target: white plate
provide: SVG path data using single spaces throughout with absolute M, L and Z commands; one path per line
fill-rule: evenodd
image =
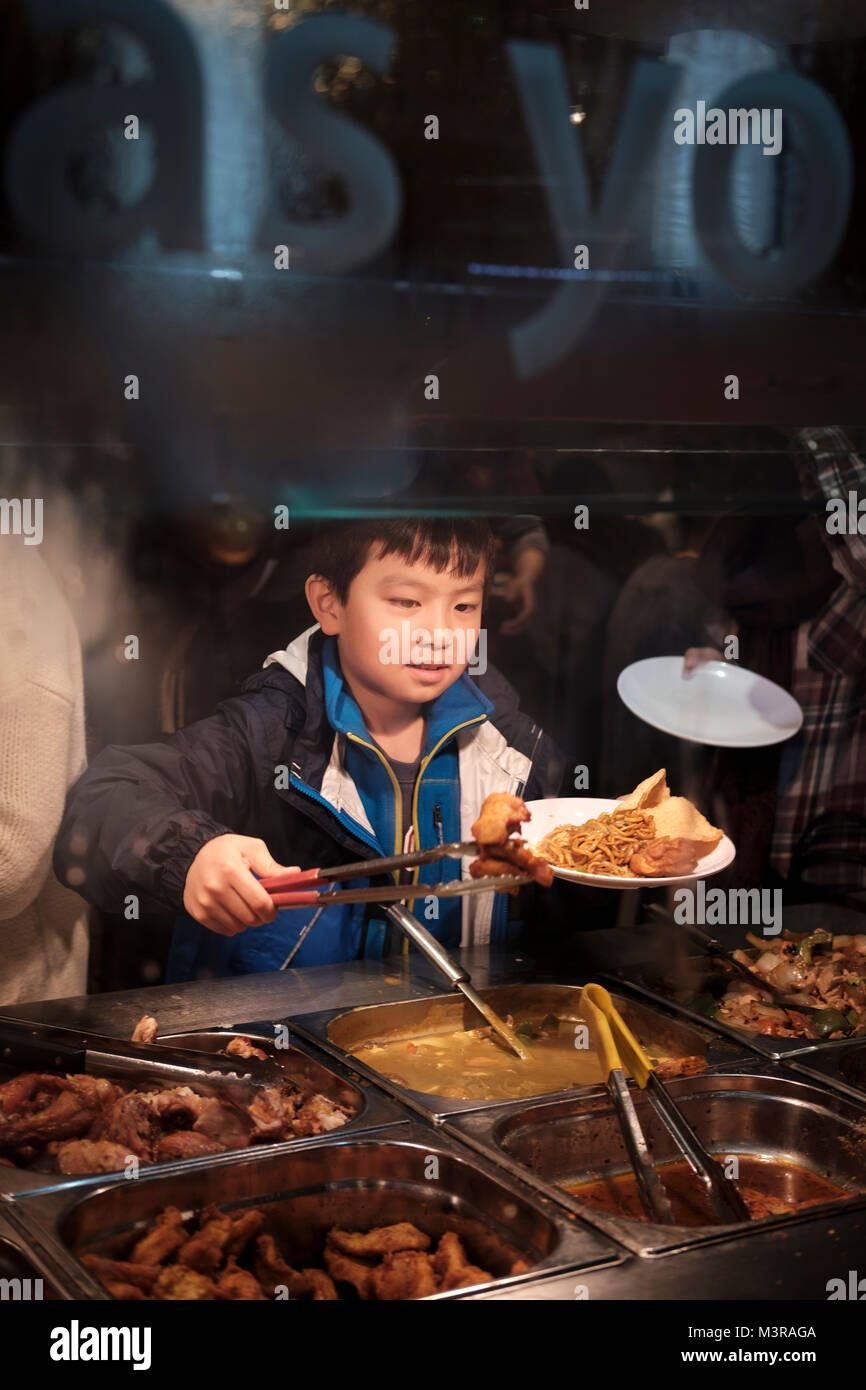
M 722 839 L 712 852 L 698 861 L 698 869 L 693 873 L 680 877 L 623 877 L 582 872 L 553 865 L 555 876 L 574 882 L 599 887 L 621 890 L 689 883 L 718 873 L 732 863 L 736 853 L 734 843 L 724 834 Z M 616 800 L 584 797 L 539 800 L 526 803 L 532 817 L 522 833 L 533 846 L 553 829 L 565 824 L 579 825 L 605 812 L 612 812 L 619 804 Z
M 626 667 L 618 676 L 617 691 L 630 712 L 653 727 L 687 741 L 724 747 L 759 747 L 781 742 L 795 735 L 803 723 L 803 711 L 793 697 L 780 686 L 736 664 L 720 661 L 703 662 L 687 678 L 682 675 L 683 656 L 649 658 Z

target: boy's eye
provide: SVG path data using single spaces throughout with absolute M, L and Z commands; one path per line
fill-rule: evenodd
M 409 607 L 418 606 L 418 601 L 410 598 L 394 598 L 389 601 L 401 607 Z
M 477 603 L 466 602 L 455 605 L 456 611 L 468 613 L 476 611 L 479 606 Z

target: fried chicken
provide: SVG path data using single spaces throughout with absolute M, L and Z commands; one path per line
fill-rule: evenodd
M 507 793 L 493 793 L 484 800 L 479 818 L 470 830 L 478 845 L 479 857 L 470 864 L 470 877 L 477 878 L 508 876 L 516 874 L 528 874 L 531 879 L 547 887 L 553 883 L 553 868 L 520 838 L 509 838 L 513 832 L 519 831 L 522 823 L 530 819 L 530 813 L 522 799 Z M 509 894 L 514 895 L 517 889 L 509 889 Z
M 690 844 L 681 838 L 661 837 L 647 841 L 630 857 L 629 866 L 632 874 L 643 877 L 674 877 L 692 873 L 697 866 L 698 858 Z
M 216 1286 L 218 1298 L 237 1301 L 267 1301 L 267 1297 L 258 1281 L 252 1273 L 238 1266 L 235 1256 L 230 1256 L 225 1269 L 220 1276 Z
M 324 1253 L 324 1260 L 328 1271 L 333 1280 L 349 1284 L 355 1288 L 360 1298 L 365 1301 L 374 1297 L 371 1282 L 373 1266 L 346 1255 L 327 1244 Z
M 430 1238 L 409 1222 L 403 1222 L 373 1229 L 366 1232 L 355 1232 L 332 1228 L 328 1233 L 328 1244 L 341 1252 L 351 1256 L 360 1257 L 382 1256 L 389 1253 L 408 1250 L 423 1251 L 429 1250 L 431 1243 Z
M 291 1123 L 292 1132 L 298 1136 L 318 1135 L 343 1126 L 350 1117 L 349 1112 L 343 1107 L 323 1095 L 317 1093 L 308 1098 L 297 1112 Z
M 137 1023 L 131 1036 L 131 1041 L 135 1043 L 152 1044 L 157 1041 L 158 1031 L 158 1024 L 156 1018 L 145 1014 Z
M 133 1155 L 124 1146 L 109 1140 L 74 1139 L 48 1144 L 48 1150 L 53 1154 L 56 1171 L 66 1174 L 104 1173 L 122 1170 Z
M 155 1162 L 166 1162 L 211 1155 L 224 1152 L 224 1146 L 206 1135 L 189 1130 L 180 1130 L 161 1137 L 154 1145 L 153 1156 Z
M 256 1255 L 254 1263 L 254 1271 L 261 1286 L 273 1297 L 277 1288 L 286 1288 L 291 1298 L 300 1297 L 307 1293 L 308 1282 L 303 1274 L 289 1266 L 280 1253 L 273 1237 L 265 1232 L 256 1238 Z
M 706 1058 L 698 1055 L 693 1055 L 667 1061 L 661 1061 L 654 1068 L 656 1075 L 662 1080 L 680 1077 L 687 1077 L 704 1072 L 707 1068 Z
M 213 1208 L 209 1208 L 202 1214 L 200 1229 L 181 1246 L 177 1258 L 179 1264 L 188 1266 L 202 1273 L 211 1274 L 218 1270 L 226 1255 L 232 1232 L 232 1219 L 227 1213 L 213 1212 Z
M 136 1242 L 131 1253 L 131 1261 L 138 1264 L 156 1266 L 175 1254 L 188 1238 L 188 1234 L 183 1224 L 182 1214 L 178 1208 L 170 1206 L 159 1213 L 153 1226 Z
M 168 1301 L 205 1301 L 214 1300 L 218 1297 L 217 1286 L 211 1278 L 183 1264 L 172 1264 L 161 1270 L 153 1288 L 153 1294 L 155 1298 Z
M 470 876 L 474 878 L 520 874 L 528 874 L 532 880 L 549 887 L 554 879 L 553 867 L 522 840 L 515 838 L 495 847 L 482 846 L 479 857 L 470 864 Z
M 0 1121 L 0 1152 L 19 1152 L 33 1145 L 40 1147 L 51 1141 L 82 1137 L 89 1131 L 100 1110 L 108 1100 L 121 1094 L 119 1089 L 106 1079 L 88 1076 L 62 1076 L 51 1074 L 31 1074 L 31 1078 L 8 1093 L 4 1100 L 3 1117 Z M 7 1109 L 9 1102 L 14 1108 L 10 1115 Z M 14 1078 L 20 1083 L 24 1078 Z
M 313 1301 L 338 1301 L 339 1297 L 333 1281 L 325 1271 L 314 1268 L 306 1268 L 301 1272 L 307 1284 L 307 1291 L 311 1296 Z
M 525 803 L 521 798 L 507 793 L 494 793 L 485 797 L 478 820 L 471 827 L 472 836 L 480 846 L 501 845 L 513 833 L 519 831 L 522 823 L 532 818 Z
M 195 1132 L 200 1133 L 217 1142 L 227 1149 L 241 1148 L 249 1145 L 251 1134 L 255 1126 L 248 1113 L 240 1106 L 226 1099 L 215 1099 L 207 1101 L 192 1127 Z
M 293 1132 L 292 1125 L 296 1112 L 302 1101 L 301 1092 L 290 1082 L 278 1086 L 262 1087 L 256 1088 L 255 1096 L 248 1108 L 248 1113 L 254 1124 L 252 1139 L 256 1141 L 285 1138 Z
M 150 1102 L 151 1096 L 132 1091 L 116 1100 L 100 1115 L 89 1134 L 89 1138 L 110 1140 L 122 1146 L 142 1160 L 151 1162 L 154 1143 L 159 1135 L 159 1125 Z
M 419 1298 L 438 1292 L 431 1256 L 418 1251 L 403 1250 L 386 1255 L 381 1263 L 373 1269 L 370 1280 L 373 1297 L 381 1301 L 388 1301 Z
M 150 1293 L 159 1274 L 159 1266 L 126 1261 L 115 1260 L 94 1254 L 83 1254 L 80 1261 L 98 1278 L 104 1283 L 117 1282 L 129 1284 L 146 1293 Z
M 253 1057 L 264 1060 L 268 1060 L 268 1053 L 261 1049 L 254 1046 L 249 1038 L 239 1036 L 232 1039 L 222 1051 L 226 1055 L 235 1055 L 245 1058 Z

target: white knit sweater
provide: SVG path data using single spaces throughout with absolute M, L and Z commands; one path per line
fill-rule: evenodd
M 0 1004 L 85 994 L 88 950 L 87 908 L 80 897 L 57 881 L 51 869 L 52 853 L 68 787 L 85 767 L 84 707 L 80 644 L 72 614 L 37 546 L 25 546 L 21 537 L 0 534 Z

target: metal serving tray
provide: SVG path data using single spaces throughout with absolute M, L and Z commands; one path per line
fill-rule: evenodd
M 439 1123 L 447 1116 L 502 1106 L 503 1100 L 456 1099 L 413 1090 L 391 1080 L 351 1054 L 350 1048 L 363 1040 L 386 1037 L 406 1038 L 478 1027 L 481 1017 L 459 992 L 410 1001 L 317 1012 L 290 1019 L 288 1025 L 422 1115 Z M 618 992 L 613 996 L 618 1008 L 634 1031 L 647 1037 L 651 1029 L 655 1045 L 681 1051 L 682 1055 L 706 1055 L 709 1066 L 730 1065 L 748 1055 L 739 1038 L 736 1048 L 718 1039 L 707 1027 L 679 1021 L 669 1010 L 650 1009 L 642 999 Z M 577 1009 L 581 983 L 514 984 L 483 989 L 478 992 L 502 1015 L 521 1011 L 542 1016 L 550 1012 L 564 1019 L 580 1019 Z M 594 1089 L 590 1087 L 547 1093 L 572 1097 Z
M 52 1265 L 40 1262 L 38 1252 L 27 1250 L 16 1229 L 0 1214 L 0 1300 L 41 1301 L 57 1300 L 60 1296 L 55 1283 L 55 1272 Z
M 841 1040 L 831 1043 L 816 1044 L 810 1051 L 799 1053 L 789 1064 L 791 1070 L 827 1085 L 861 1103 L 866 1105 L 866 1036 L 853 1039 Z
M 600 1087 L 593 1094 L 565 1100 L 513 1103 L 497 1110 L 450 1118 L 445 1129 L 624 1245 L 641 1256 L 658 1255 L 774 1229 L 813 1218 L 866 1206 L 866 1108 L 762 1063 L 740 1069 L 673 1080 L 666 1085 L 708 1150 L 716 1154 L 755 1154 L 809 1169 L 857 1194 L 850 1200 L 811 1206 L 798 1213 L 724 1226 L 663 1226 L 609 1214 L 579 1201 L 558 1185 L 559 1181 L 578 1182 L 631 1171 L 615 1114 L 606 1090 Z M 640 1091 L 632 1090 L 633 1098 L 656 1163 L 681 1158 L 673 1141 Z M 796 1172 L 788 1172 L 789 1194 L 796 1199 Z
M 299 1039 L 293 1039 L 290 1048 L 276 1049 L 273 1037 L 259 1035 L 252 1029 L 237 1028 L 230 1030 L 213 1030 L 166 1035 L 162 1041 L 181 1042 L 196 1050 L 216 1053 L 234 1036 L 253 1036 L 257 1045 L 275 1057 L 283 1066 L 289 1078 L 331 1099 L 355 1108 L 357 1114 L 339 1131 L 353 1134 L 398 1123 L 405 1118 L 404 1113 L 376 1088 L 372 1087 L 357 1074 L 353 1074 Z M 0 1195 L 36 1190 L 66 1185 L 77 1180 L 77 1175 L 35 1172 L 28 1169 L 0 1165 Z M 256 1147 L 269 1149 L 291 1147 L 311 1140 L 299 1137 Z M 136 1068 L 143 1082 L 149 1075 L 148 1063 L 142 1062 Z M 162 1170 L 167 1164 L 153 1164 L 153 1168 Z M 244 1153 L 245 1148 L 227 1152 Z
M 212 1203 L 235 1211 L 253 1205 L 268 1208 L 268 1230 L 279 1236 L 290 1264 L 319 1264 L 325 1232 L 334 1224 L 357 1230 L 404 1220 L 418 1222 L 434 1239 L 446 1229 L 456 1229 L 475 1259 L 497 1276 L 496 1288 L 505 1290 L 534 1278 L 571 1269 L 600 1267 L 621 1262 L 626 1256 L 603 1236 L 577 1223 L 557 1206 L 439 1132 L 418 1123 L 408 1123 L 362 1137 L 317 1140 L 300 1147 L 252 1151 L 143 1171 L 138 1179 L 83 1179 L 70 1188 L 26 1194 L 6 1201 L 3 1209 L 23 1240 L 44 1250 L 63 1298 L 107 1299 L 111 1297 L 73 1254 L 77 1249 L 98 1246 L 99 1252 L 121 1258 L 146 1225 L 166 1206 L 173 1205 L 188 1215 Z M 527 1273 L 510 1275 L 511 1263 L 521 1255 L 532 1265 Z M 437 1301 L 471 1296 L 471 1291 L 461 1290 L 431 1296 Z

